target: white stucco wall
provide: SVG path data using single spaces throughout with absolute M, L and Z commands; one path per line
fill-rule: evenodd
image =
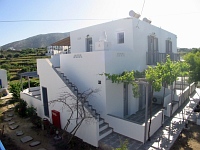
M 60 67 L 60 55 L 62 54 L 55 54 L 57 55 L 52 55 L 50 60 L 54 67 Z
M 0 69 L 0 77 L 2 85 L 1 89 L 2 88 L 8 88 L 7 74 L 7 71 L 3 69 Z
M 134 69 L 141 71 L 145 69 L 146 65 L 146 53 L 148 50 L 148 36 L 154 34 L 155 37 L 158 38 L 158 49 L 160 53 L 165 53 L 166 51 L 166 40 L 169 39 L 172 41 L 172 52 L 176 53 L 177 51 L 177 39 L 176 35 L 160 28 L 140 20 L 138 23 L 138 19 L 134 18 L 125 18 L 127 19 L 122 19 L 109 22 L 93 26 L 77 30 L 70 32 L 71 48 L 71 52 L 73 53 L 82 52 L 86 52 L 86 37 L 88 34 L 88 37 L 92 37 L 92 41 L 93 51 L 95 48 L 95 42 L 99 41 L 99 39 L 104 31 L 106 32 L 107 36 L 107 41 L 111 43 L 111 47 L 108 51 L 121 51 L 123 52 L 130 51 L 134 53 L 131 56 L 135 63 L 138 63 L 136 64 L 131 64 L 134 65 L 138 65 L 133 67 L 136 68 Z M 118 44 L 117 41 L 117 33 L 119 33 L 120 32 L 124 32 L 124 43 L 122 44 Z
M 42 118 L 44 118 L 43 103 L 44 102 L 31 96 L 23 92 L 20 92 L 20 98 L 26 101 L 29 107 L 30 106 L 31 107 L 32 105 L 35 109 L 36 108 L 37 115 Z
M 89 100 L 89 102 L 97 111 L 99 113 L 102 115 L 106 114 L 105 85 L 105 76 L 98 75 L 100 74 L 104 72 L 105 72 L 105 58 L 104 53 L 100 51 L 101 52 L 87 53 L 79 53 L 71 54 L 61 55 L 61 63 L 60 61 L 61 67 L 61 72 L 62 72 L 69 78 L 71 82 L 77 86 L 80 93 L 81 93 L 89 89 L 97 89 L 100 91 L 99 92 L 93 95 Z M 101 84 L 97 84 L 100 80 Z
M 86 36 L 89 35 L 89 37 L 92 37 L 92 41 L 93 49 L 94 51 L 95 42 L 99 41 L 99 39 L 104 31 L 106 32 L 107 36 L 107 41 L 110 42 L 111 42 L 111 50 L 131 50 L 132 46 L 133 36 L 130 34 L 128 33 L 132 33 L 132 27 L 131 20 L 127 19 L 120 19 L 122 20 L 118 20 L 101 24 L 92 26 L 85 28 L 73 31 L 70 32 L 71 50 L 72 53 L 82 52 L 86 52 L 86 48 L 85 44 L 86 40 Z M 119 33 L 120 32 L 124 32 L 125 34 L 125 43 L 123 44 L 117 44 L 117 33 Z
M 37 62 L 37 70 L 40 77 L 40 87 L 47 87 L 48 99 L 49 102 L 53 100 L 55 100 L 59 98 L 61 94 L 64 94 L 64 92 L 68 92 L 68 93 L 72 94 L 71 90 L 67 87 L 66 86 L 62 80 L 53 69 L 52 66 L 51 62 L 47 59 L 38 59 Z M 91 145 L 98 146 L 98 134 L 96 133 L 99 133 L 98 123 L 93 117 L 93 119 L 92 123 L 89 123 L 86 121 L 83 122 L 79 130 L 77 131 L 76 136 L 91 144 Z M 62 128 L 64 128 L 66 124 L 70 114 L 66 108 L 64 110 L 62 103 L 54 103 L 53 105 L 49 105 L 49 118 L 45 116 L 44 117 L 49 119 L 52 123 L 52 117 L 51 119 L 52 113 L 51 115 L 52 110 L 55 110 L 60 112 L 61 129 Z M 74 123 L 73 120 L 68 129 L 68 131 L 71 131 L 75 124 L 75 121 Z M 74 103 L 74 100 L 67 99 L 66 102 L 69 103 L 67 104 Z M 76 110 L 74 113 L 75 117 L 76 115 Z M 41 92 L 41 98 L 42 96 L 42 90 Z

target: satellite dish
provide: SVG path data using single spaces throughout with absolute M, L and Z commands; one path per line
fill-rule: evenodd
M 134 17 L 135 13 L 133 10 L 130 10 L 129 12 L 129 16 L 132 17 Z
M 152 21 L 146 18 L 143 18 L 143 22 L 144 21 L 148 23 L 151 24 Z
M 132 10 L 129 11 L 129 16 L 132 17 L 139 18 L 140 16 L 140 14 L 138 13 L 136 13 Z

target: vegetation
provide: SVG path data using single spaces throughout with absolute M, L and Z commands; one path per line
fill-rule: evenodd
M 36 59 L 39 58 L 45 58 L 48 56 L 45 56 L 46 50 L 47 52 L 46 48 L 38 48 L 32 49 L 34 48 L 27 48 L 29 49 L 24 49 L 20 51 L 12 50 L 2 51 L 1 49 L 0 54 L 0 68 L 3 69 L 7 70 L 8 74 L 8 80 L 11 81 L 20 79 L 19 73 L 34 71 L 36 71 Z
M 17 83 L 10 84 L 10 88 L 11 86 L 10 91 L 12 94 L 13 92 L 13 99 L 20 99 L 20 96 L 21 86 L 19 82 Z
M 196 82 L 200 81 L 200 49 L 193 49 L 193 51 L 189 53 L 184 56 L 184 60 L 189 64 L 189 71 L 190 69 L 189 76 L 189 82 L 194 82 L 198 83 Z
M 113 82 L 111 83 L 127 83 L 132 85 L 133 96 L 134 95 L 136 97 L 138 97 L 139 93 L 138 92 L 138 84 L 136 84 L 135 79 L 135 72 L 134 70 L 130 71 L 125 71 L 121 74 L 113 74 L 107 73 L 101 74 L 99 75 L 104 75 L 109 79 Z M 140 73 L 139 71 L 135 71 L 138 73 L 137 74 L 136 73 L 137 77 L 141 75 L 142 77 L 143 73 L 144 72 Z

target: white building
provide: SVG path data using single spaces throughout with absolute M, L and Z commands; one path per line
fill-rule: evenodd
M 0 69 L 0 89 L 3 88 L 7 89 L 8 88 L 7 75 L 7 71 L 3 69 Z
M 48 102 L 58 99 L 61 94 L 67 92 L 79 97 L 80 94 L 88 89 L 99 89 L 99 92 L 92 97 L 88 99 L 89 103 L 84 106 L 93 119 L 92 123 L 84 121 L 77 133 L 76 136 L 93 145 L 98 147 L 98 141 L 112 132 L 116 132 L 142 142 L 147 141 L 147 131 L 144 129 L 149 125 L 144 122 L 138 122 L 130 119 L 132 115 L 136 114 L 145 108 L 145 90 L 143 86 L 140 87 L 142 94 L 138 99 L 133 96 L 131 85 L 113 83 L 104 76 L 99 75 L 103 73 L 119 74 L 125 71 L 137 70 L 142 71 L 147 68 L 147 65 L 154 65 L 158 62 L 162 61 L 166 58 L 166 54 L 170 54 L 172 60 L 178 60 L 177 49 L 177 36 L 174 34 L 133 17 L 130 17 L 93 26 L 77 30 L 70 32 L 70 37 L 71 53 L 65 54 L 55 55 L 50 59 L 37 59 L 37 71 L 40 78 L 40 87 L 38 88 L 41 92 L 41 99 L 33 100 L 34 97 L 31 98 L 26 94 L 21 93 L 21 98 L 25 99 L 29 104 L 37 107 L 38 115 L 43 118 L 47 118 L 54 123 L 52 111 L 57 110 L 60 114 L 60 124 L 63 129 L 70 115 L 67 111 L 63 111 L 61 102 L 54 105 L 49 105 Z M 166 89 L 166 95 L 163 106 L 158 101 L 160 108 L 152 118 L 151 129 L 151 135 L 155 133 L 162 123 L 163 115 L 169 115 L 170 107 L 169 108 L 170 91 Z M 70 126 L 69 131 L 71 130 L 75 123 L 74 121 Z M 162 106 L 166 107 L 165 112 L 161 111 Z M 28 91 L 23 92 L 28 92 L 34 95 L 34 92 Z M 158 96 L 163 94 L 156 92 Z M 72 103 L 69 99 L 67 102 Z M 180 99 L 176 98 L 177 102 Z
M 46 55 L 49 56 L 59 54 L 63 54 L 70 53 L 70 37 L 66 37 L 68 38 L 65 38 L 61 40 L 54 43 L 47 47 L 47 51 Z

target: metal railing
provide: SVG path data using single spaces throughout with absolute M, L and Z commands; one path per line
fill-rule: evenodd
M 149 65 L 156 65 L 158 63 L 162 62 L 166 62 L 167 55 L 170 55 L 170 59 L 173 61 L 179 61 L 180 59 L 180 55 L 176 53 L 169 53 L 171 54 L 164 53 L 154 52 L 156 53 L 147 52 L 146 55 L 146 64 Z

